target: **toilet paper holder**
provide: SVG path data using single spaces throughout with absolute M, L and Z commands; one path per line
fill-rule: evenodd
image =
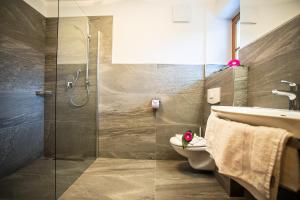
M 159 109 L 160 105 L 160 100 L 156 98 L 152 99 L 151 103 L 152 109 L 156 111 L 157 110 Z

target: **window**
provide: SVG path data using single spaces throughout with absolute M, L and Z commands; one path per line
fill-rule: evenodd
M 239 12 L 232 20 L 232 59 L 239 59 L 240 42 L 240 14 Z

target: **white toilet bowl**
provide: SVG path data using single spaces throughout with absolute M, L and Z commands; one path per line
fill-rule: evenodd
M 182 142 L 178 137 L 174 136 L 175 137 L 170 138 L 170 142 L 175 151 L 181 155 L 187 158 L 189 163 L 192 168 L 199 170 L 204 170 L 211 171 L 215 169 L 215 164 L 214 160 L 210 157 L 210 154 L 206 151 L 206 147 L 202 144 L 195 144 L 187 146 L 184 150 L 182 147 Z

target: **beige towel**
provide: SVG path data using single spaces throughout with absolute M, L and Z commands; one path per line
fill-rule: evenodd
M 282 129 L 266 127 L 256 127 L 241 123 L 219 119 L 213 112 L 208 119 L 205 137 L 207 141 L 207 150 L 215 160 L 217 166 L 220 173 L 227 175 L 240 180 L 248 184 L 257 191 L 261 195 L 256 195 L 256 192 L 252 194 L 258 199 L 269 199 L 276 200 L 279 183 L 281 159 L 283 151 L 287 141 L 291 134 Z

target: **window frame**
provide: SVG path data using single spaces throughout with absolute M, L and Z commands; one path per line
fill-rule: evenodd
M 237 15 L 232 18 L 232 59 L 237 59 L 237 53 L 239 50 L 241 48 L 236 46 L 237 40 L 237 25 L 240 20 L 240 13 L 237 14 Z

